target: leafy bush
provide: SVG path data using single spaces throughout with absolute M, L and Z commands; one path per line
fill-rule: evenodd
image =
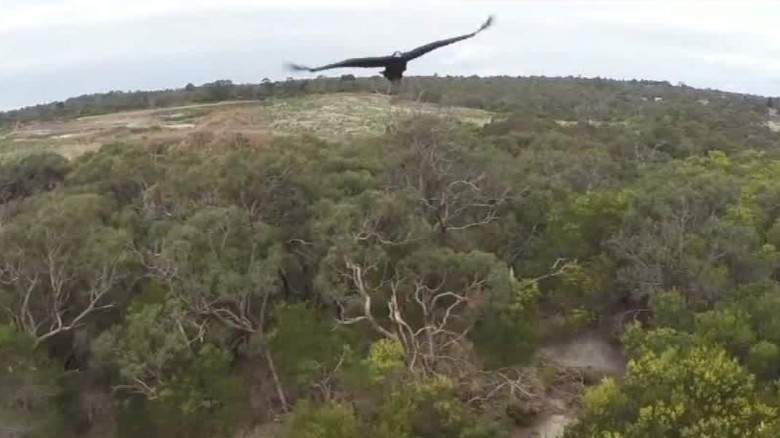
M 589 391 L 584 400 L 585 412 L 580 422 L 565 433 L 568 438 L 599 436 L 649 437 L 692 437 L 705 436 L 742 437 L 747 436 L 770 437 L 777 426 L 777 409 L 758 401 L 755 391 L 755 379 L 721 348 L 698 346 L 688 350 L 667 349 L 660 354 L 650 351 L 631 361 L 624 384 L 618 387 L 611 379 Z
M 44 152 L 26 155 L 11 162 L 6 162 L 0 165 L 0 201 L 5 202 L 9 200 L 24 198 L 40 192 L 51 190 L 64 181 L 71 168 L 69 161 L 61 155 L 51 152 Z
M 337 404 L 316 405 L 305 400 L 298 403 L 294 411 L 287 421 L 285 436 L 291 438 L 356 438 L 364 436 L 359 423 L 353 411 L 347 405 Z

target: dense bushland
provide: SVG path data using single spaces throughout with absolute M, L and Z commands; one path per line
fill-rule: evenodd
M 654 83 L 572 79 L 416 78 L 402 91 L 426 99 L 506 112 L 482 128 L 432 116 L 410 118 L 391 125 L 383 136 L 339 144 L 301 135 L 256 144 L 240 136 L 207 144 L 111 144 L 71 161 L 50 153 L 29 155 L 0 167 L 2 206 L 0 238 L 0 432 L 9 436 L 217 437 L 234 435 L 250 425 L 280 420 L 288 437 L 500 437 L 531 420 L 553 386 L 567 384 L 533 355 L 540 346 L 590 329 L 623 344 L 629 359 L 627 375 L 599 381 L 583 393 L 580 420 L 566 432 L 571 437 L 777 436 L 780 401 L 780 289 L 777 282 L 780 263 L 780 136 L 766 128 L 764 100 Z M 296 92 L 330 92 L 371 82 L 314 80 Z M 292 85 L 266 83 L 263 91 Z

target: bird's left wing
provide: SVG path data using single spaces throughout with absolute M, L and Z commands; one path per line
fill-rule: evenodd
M 456 42 L 471 38 L 491 26 L 495 18 L 491 15 L 481 26 L 479 29 L 471 33 L 437 41 L 423 45 L 404 53 L 403 54 L 404 59 L 408 61 L 412 60 L 438 48 L 455 43 Z
M 293 70 L 305 70 L 311 72 L 315 72 L 329 69 L 345 67 L 359 67 L 363 68 L 380 67 L 385 66 L 392 57 L 388 56 L 381 57 L 372 57 L 352 58 L 318 67 L 313 68 L 296 64 L 290 63 L 286 65 Z

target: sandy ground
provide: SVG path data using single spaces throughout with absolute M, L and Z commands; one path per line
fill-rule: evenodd
M 621 351 L 595 334 L 591 333 L 585 333 L 580 336 L 563 343 L 546 346 L 540 349 L 538 356 L 561 366 L 586 372 L 591 375 L 620 376 L 624 374 L 626 366 L 626 360 Z M 575 407 L 569 406 L 565 400 L 552 396 L 548 401 L 548 407 L 538 418 L 536 422 L 529 427 L 517 430 L 514 438 L 560 438 L 563 434 L 566 426 L 574 420 L 576 415 Z

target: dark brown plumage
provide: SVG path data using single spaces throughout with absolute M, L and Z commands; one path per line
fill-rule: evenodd
M 401 80 L 408 62 L 438 48 L 473 37 L 487 28 L 492 25 L 494 18 L 491 14 L 479 29 L 471 33 L 459 36 L 432 42 L 418 47 L 406 52 L 395 52 L 393 55 L 387 56 L 352 58 L 318 67 L 313 68 L 291 63 L 286 64 L 291 70 L 315 72 L 329 69 L 350 67 L 369 68 L 375 68 L 384 67 L 382 75 L 392 82 L 397 82 Z

